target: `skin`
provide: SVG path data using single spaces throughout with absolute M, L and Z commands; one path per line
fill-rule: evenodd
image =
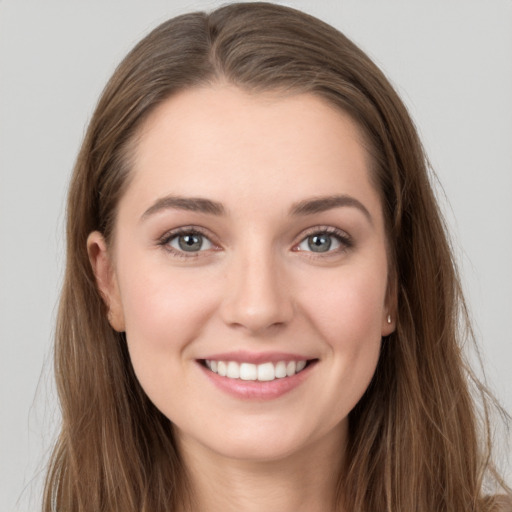
M 137 142 L 130 184 L 118 207 L 114 241 L 109 247 L 99 232 L 92 232 L 87 245 L 98 286 L 109 306 L 111 326 L 125 333 L 136 376 L 153 403 L 173 422 L 181 454 L 188 469 L 198 509 L 206 511 L 245 510 L 330 510 L 346 444 L 347 416 L 366 390 L 377 365 L 382 337 L 394 331 L 393 300 L 388 291 L 388 266 L 385 229 L 380 198 L 369 178 L 369 160 L 359 128 L 348 116 L 313 95 L 250 94 L 232 86 L 220 85 L 187 90 L 165 101 L 146 120 Z M 298 354 L 315 361 L 299 384 L 285 394 L 269 400 L 231 396 L 213 384 L 198 361 L 216 354 L 241 350 L 251 354 L 280 352 Z M 224 211 L 221 215 L 155 204 L 167 197 L 204 198 L 220 204 Z M 299 203 L 335 195 L 352 198 L 352 203 L 307 213 L 293 213 Z M 182 228 L 199 230 L 205 238 L 200 251 L 183 252 L 174 230 Z M 326 252 L 313 252 L 309 237 L 326 232 L 332 247 Z

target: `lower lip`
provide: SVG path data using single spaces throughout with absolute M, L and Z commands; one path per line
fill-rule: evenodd
M 317 361 L 313 361 L 300 372 L 290 377 L 278 378 L 271 381 L 246 381 L 239 379 L 233 379 L 221 376 L 211 371 L 200 363 L 198 363 L 200 367 L 209 380 L 218 388 L 224 392 L 238 399 L 255 400 L 270 400 L 278 398 L 286 394 L 299 386 L 309 376 Z

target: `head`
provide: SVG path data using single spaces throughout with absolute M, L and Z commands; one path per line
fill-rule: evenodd
M 138 143 L 144 138 L 143 129 L 170 99 L 194 90 L 207 90 L 224 85 L 256 98 L 270 95 L 275 102 L 301 96 L 315 99 L 336 110 L 353 125 L 367 157 L 368 177 L 380 205 L 386 249 L 387 280 L 386 301 L 393 323 L 382 339 L 374 372 L 365 393 L 348 415 L 348 449 L 342 474 L 347 492 L 345 499 L 363 508 L 378 509 L 390 500 L 385 475 L 395 483 L 403 504 L 425 485 L 424 475 L 446 474 L 446 482 L 456 478 L 448 460 L 437 460 L 431 443 L 445 444 L 447 430 L 460 433 L 449 441 L 459 445 L 443 453 L 457 453 L 452 464 L 475 467 L 476 454 L 463 448 L 475 433 L 470 417 L 460 420 L 469 407 L 456 338 L 458 284 L 442 220 L 429 181 L 425 155 L 405 107 L 383 74 L 361 50 L 332 27 L 292 9 L 270 4 L 234 4 L 212 12 L 180 16 L 159 26 L 135 47 L 122 62 L 105 89 L 90 124 L 75 169 L 69 193 L 67 239 L 67 268 L 59 319 L 56 366 L 64 423 L 61 450 L 68 453 L 70 472 L 80 464 L 113 484 L 117 468 L 124 467 L 123 480 L 131 482 L 122 498 L 133 505 L 140 499 L 156 505 L 162 499 L 176 499 L 183 484 L 180 457 L 169 421 L 149 400 L 136 378 L 126 345 L 123 320 L 114 312 L 93 271 L 87 250 L 90 233 L 100 233 L 106 249 L 115 247 L 120 204 L 134 182 Z M 91 438 L 109 445 L 100 459 L 85 456 Z M 122 487 L 112 484 L 110 493 Z M 459 432 L 463 423 L 468 431 Z

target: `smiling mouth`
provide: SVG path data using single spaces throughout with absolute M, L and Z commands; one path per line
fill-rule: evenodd
M 308 366 L 318 360 L 279 361 L 275 363 L 271 362 L 266 362 L 261 364 L 241 363 L 234 361 L 222 361 L 204 359 L 202 362 L 204 366 L 214 373 L 229 379 L 235 379 L 245 381 L 255 381 L 266 382 L 291 377 L 301 372 Z

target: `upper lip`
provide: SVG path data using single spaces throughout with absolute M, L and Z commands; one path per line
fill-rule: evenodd
M 307 361 L 315 358 L 305 356 L 303 355 L 286 352 L 258 352 L 237 351 L 233 352 L 217 353 L 199 359 L 202 360 L 229 361 L 234 361 L 240 363 L 246 363 L 259 364 L 269 362 L 276 363 L 280 361 Z

